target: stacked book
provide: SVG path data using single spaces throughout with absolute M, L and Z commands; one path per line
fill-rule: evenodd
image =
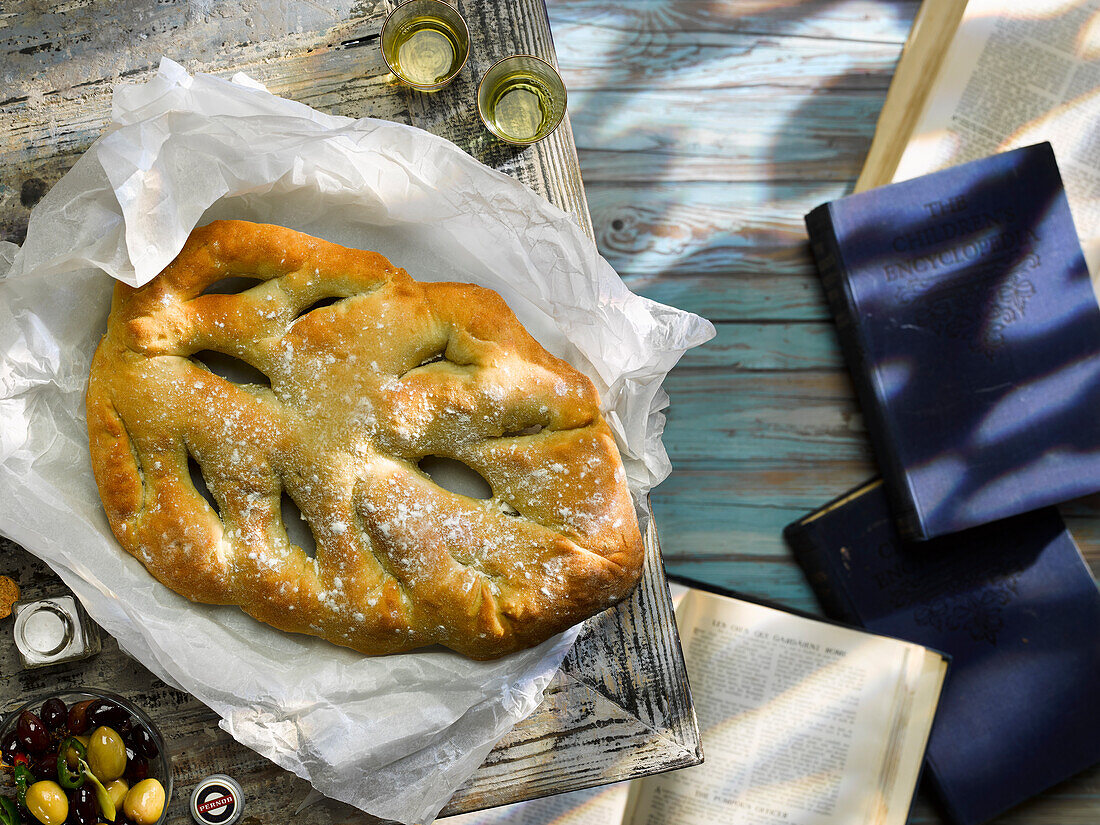
M 1042 141 L 826 203 L 806 216 L 811 244 L 881 475 L 786 528 L 785 535 L 827 613 L 835 619 L 941 651 L 952 658 L 927 746 L 925 768 L 950 818 L 961 825 L 981 823 L 1100 760 L 1100 593 L 1054 505 L 1100 489 L 1100 313 L 1051 143 Z

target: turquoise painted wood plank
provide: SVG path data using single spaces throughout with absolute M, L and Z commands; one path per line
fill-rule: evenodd
M 706 514 L 708 521 L 713 519 L 720 530 L 729 530 L 737 519 L 734 511 L 747 509 L 775 512 L 775 524 L 783 525 L 830 501 L 838 495 L 867 481 L 877 472 L 872 462 L 843 459 L 823 459 L 797 467 L 781 457 L 753 462 L 733 462 L 720 466 L 686 460 L 674 453 L 672 474 L 653 492 L 654 499 L 669 498 Z M 668 532 L 668 526 L 662 522 L 662 535 Z
M 789 36 L 782 32 L 768 39 L 735 30 L 719 32 L 697 32 L 672 29 L 643 31 L 599 26 L 573 26 L 560 37 L 559 58 L 567 68 L 564 78 L 571 93 L 588 89 L 643 90 L 651 88 L 686 88 L 716 90 L 748 86 L 792 86 L 807 89 L 820 88 L 822 76 L 832 77 L 830 88 L 866 89 L 886 87 L 899 53 L 895 43 L 849 41 L 839 53 L 834 40 Z
M 801 571 L 793 561 L 781 563 L 763 563 L 755 561 L 741 563 L 715 562 L 702 558 L 670 561 L 666 558 L 666 569 L 669 573 L 726 587 L 757 598 L 771 600 L 791 608 L 809 611 L 822 616 L 821 611 L 811 590 L 807 584 Z
M 675 472 L 652 492 L 654 510 L 660 529 L 666 562 L 673 564 L 694 564 L 703 562 L 740 569 L 749 564 L 791 561 L 790 553 L 782 539 L 783 527 L 867 480 L 876 472 L 874 466 L 864 462 L 819 461 L 803 470 L 794 470 L 786 463 L 776 461 L 756 466 L 734 461 L 724 468 L 699 468 L 695 462 L 681 462 L 674 459 Z M 1095 571 L 1100 571 L 1100 503 L 1095 496 L 1066 504 L 1061 510 L 1081 549 Z
M 600 250 L 633 290 L 654 299 L 704 315 L 714 321 L 737 320 L 825 321 L 830 318 L 810 255 L 802 216 L 819 203 L 844 195 L 848 184 L 738 183 L 697 182 L 646 186 L 597 184 L 586 188 Z
M 687 352 L 678 365 L 686 369 L 715 368 L 740 370 L 842 370 L 846 368 L 839 349 L 834 325 L 830 322 L 782 323 L 737 322 L 716 324 L 716 337 L 705 344 Z
M 654 495 L 654 511 L 663 536 L 662 547 L 667 565 L 705 560 L 712 564 L 742 565 L 748 563 L 769 563 L 790 561 L 790 552 L 782 539 L 782 531 L 785 526 L 808 512 L 807 508 L 785 507 L 771 510 L 737 504 L 734 491 L 716 514 L 714 508 L 689 506 L 681 508 L 678 500 L 661 495 Z M 704 524 L 698 521 L 702 518 L 708 519 Z
M 805 240 L 802 216 L 817 203 L 846 194 L 863 161 L 890 73 L 918 3 L 845 0 L 648 0 L 618 5 L 601 0 L 550 0 L 562 71 L 571 90 L 574 127 L 599 245 L 633 290 L 718 321 L 718 337 L 687 356 L 666 383 L 673 399 L 665 440 L 675 473 L 652 493 L 668 570 L 817 612 L 816 603 L 781 537 L 783 526 L 874 474 L 871 452 Z M 1100 804 L 1100 767 L 997 819 L 998 825 L 1095 825 Z M 1100 496 L 1067 504 L 1062 510 L 1095 572 L 1100 571 Z M 910 824 L 942 825 L 943 821 L 922 797 L 910 817 Z
M 623 276 L 702 275 L 768 275 L 777 278 L 776 289 L 782 289 L 785 276 L 816 279 L 802 216 L 819 204 L 843 195 L 849 184 L 827 181 L 802 183 L 718 182 L 636 185 L 597 184 L 586 187 L 600 250 Z
M 748 462 L 770 460 L 786 461 L 794 468 L 804 468 L 822 460 L 866 460 L 870 456 L 864 425 L 846 371 L 749 373 L 720 370 L 674 370 L 665 385 L 672 402 L 664 439 L 673 460 L 703 462 L 718 468 L 732 461 Z
M 841 466 L 834 462 L 825 468 L 812 468 L 787 485 L 778 478 L 784 471 L 759 471 L 749 470 L 713 471 L 678 470 L 652 493 L 654 512 L 661 530 L 662 548 L 668 568 L 673 572 L 776 598 L 796 606 L 793 600 L 810 598 L 799 569 L 781 571 L 781 567 L 797 567 L 782 537 L 782 528 L 870 477 L 872 469 L 861 465 Z M 1066 514 L 1067 523 L 1095 575 L 1100 573 L 1100 510 L 1094 506 L 1086 513 L 1082 502 L 1063 507 L 1063 512 L 1077 510 L 1078 514 Z
M 644 32 L 677 31 L 698 33 L 735 31 L 763 35 L 783 35 L 845 41 L 882 41 L 902 45 L 920 0 L 850 0 L 846 2 L 831 0 L 762 0 L 755 2 L 715 2 L 711 0 L 635 0 L 629 3 L 610 3 L 605 0 L 548 0 L 548 10 L 556 40 L 562 41 L 572 34 L 571 26 L 600 27 Z
M 807 249 L 805 253 L 794 253 L 789 250 L 777 250 L 775 254 L 784 258 L 781 265 L 758 254 L 753 259 L 757 265 L 756 273 L 731 275 L 693 273 L 685 267 L 671 266 L 669 270 L 637 275 L 625 274 L 623 280 L 630 289 L 658 301 L 697 313 L 715 322 L 823 322 L 831 320 L 817 275 L 809 270 Z M 751 264 L 743 262 L 745 269 Z
M 885 93 L 884 87 L 866 91 L 790 89 L 740 87 L 711 91 L 660 89 L 631 93 L 609 92 L 573 93 L 570 99 L 571 118 L 577 133 L 578 150 L 588 184 L 631 181 L 649 185 L 696 181 L 761 181 L 772 185 L 784 181 L 842 184 L 844 192 L 863 165 Z

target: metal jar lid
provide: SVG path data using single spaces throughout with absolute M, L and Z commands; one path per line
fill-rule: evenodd
M 239 819 L 243 811 L 244 797 L 241 785 L 229 776 L 221 774 L 216 774 L 204 778 L 193 790 L 190 799 L 190 810 L 194 821 L 200 825 L 231 825 Z

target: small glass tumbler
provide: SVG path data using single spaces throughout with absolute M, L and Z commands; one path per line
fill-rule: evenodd
M 394 9 L 385 20 L 381 33 L 381 50 L 388 67 L 403 83 L 422 91 L 434 91 L 440 89 L 456 77 L 465 64 L 469 54 L 469 32 L 465 21 L 456 9 L 442 0 L 411 0 Z
M 68 594 L 38 600 L 17 602 L 12 606 L 15 619 L 13 635 L 23 668 L 30 669 L 89 658 L 100 651 L 101 643 L 97 626 L 91 622 L 76 599 Z
M 477 103 L 479 116 L 489 131 L 505 142 L 520 146 L 532 144 L 550 135 L 562 121 L 566 109 L 567 93 L 561 77 L 551 64 L 533 55 L 515 55 L 503 59 L 492 65 L 484 75 L 478 89 Z

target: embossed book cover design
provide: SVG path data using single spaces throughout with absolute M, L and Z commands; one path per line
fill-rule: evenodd
M 815 209 L 806 219 L 814 252 L 873 445 L 902 532 L 907 538 L 928 539 L 1100 490 L 1100 324 L 1100 309 L 1091 286 L 1050 144 L 1043 143 L 997 155 L 926 176 L 843 198 Z
M 882 482 L 875 480 L 788 527 L 784 533 L 827 613 L 871 630 L 935 648 L 952 656 L 952 663 L 928 746 L 926 765 L 954 821 L 967 825 L 983 822 L 1100 760 L 1100 592 L 1056 509 L 1050 507 L 926 542 L 903 542 L 890 516 Z

